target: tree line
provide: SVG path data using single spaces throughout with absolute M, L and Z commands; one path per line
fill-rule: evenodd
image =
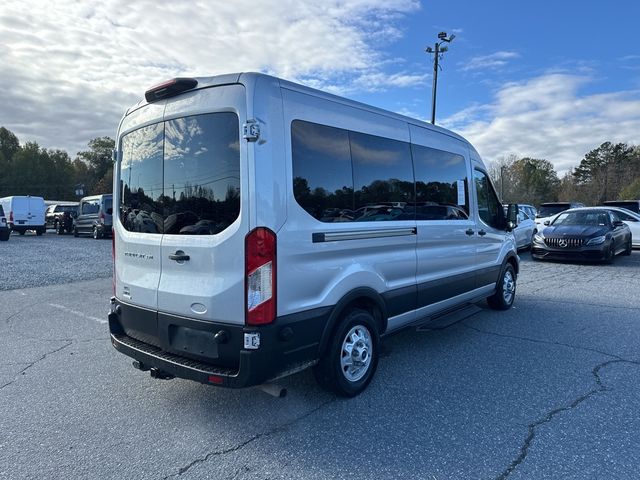
M 492 164 L 490 168 L 490 173 L 502 198 L 504 203 L 519 203 L 537 205 L 545 202 L 560 201 L 575 201 L 590 205 L 597 205 L 607 200 L 619 200 L 640 199 L 640 146 L 629 145 L 622 143 L 605 142 L 585 155 L 578 166 L 567 172 L 560 178 L 552 163 L 547 160 L 527 157 L 521 158 L 510 156 Z
M 15 195 L 26 195 L 39 196 L 50 200 L 67 201 L 78 200 L 77 189 L 82 188 L 80 195 L 112 193 L 113 164 L 111 156 L 116 142 L 108 137 L 101 137 L 88 141 L 88 150 L 77 153 L 76 158 L 72 160 L 67 151 L 42 148 L 35 142 L 27 142 L 22 146 L 16 135 L 4 127 L 0 127 L 0 197 Z
M 592 206 L 607 200 L 640 199 L 640 146 L 605 142 L 585 155 L 578 166 L 566 173 L 560 178 L 552 163 L 545 159 L 509 156 L 491 164 L 489 171 L 505 203 L 526 203 L 536 205 L 551 201 L 578 201 Z M 112 157 L 115 141 L 109 137 L 100 137 L 89 141 L 87 151 L 78 152 L 73 161 L 66 151 L 41 148 L 35 141 L 21 145 L 16 135 L 4 127 L 0 127 L 0 197 L 12 195 L 31 195 L 58 200 L 77 200 L 76 189 L 83 186 L 83 195 L 110 193 L 112 189 L 113 168 Z

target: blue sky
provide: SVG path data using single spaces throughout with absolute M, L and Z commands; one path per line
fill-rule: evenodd
M 21 142 L 36 141 L 43 147 L 66 149 L 72 157 L 94 137 L 106 135 L 114 137 L 121 115 L 128 106 L 138 101 L 146 88 L 170 77 L 245 71 L 266 72 L 417 118 L 430 119 L 432 57 L 423 51 L 434 43 L 440 30 L 456 34 L 439 74 L 437 122 L 466 136 L 488 162 L 497 162 L 511 155 L 547 158 L 561 174 L 576 166 L 585 154 L 606 140 L 640 144 L 640 43 L 636 33 L 640 9 L 640 2 L 628 0 L 607 2 L 583 1 L 501 1 L 336 0 L 305 3 L 294 0 L 242 0 L 198 3 L 183 0 L 160 5 L 155 0 L 55 0 L 5 0 L 0 14 L 0 62 L 3 72 L 0 78 L 0 124 L 17 134 Z

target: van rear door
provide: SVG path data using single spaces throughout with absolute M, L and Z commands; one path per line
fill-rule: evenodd
M 157 309 L 157 292 L 162 264 L 160 250 L 163 224 L 162 211 L 162 169 L 164 128 L 162 118 L 163 107 L 155 105 L 145 107 L 146 113 L 144 120 L 157 122 L 125 133 L 121 141 L 121 155 L 119 173 L 119 187 L 116 192 L 118 209 L 114 225 L 115 235 L 115 294 L 119 300 L 154 311 Z M 148 334 L 155 334 L 155 317 L 150 315 L 147 326 L 139 328 Z M 139 119 L 131 118 L 125 120 L 137 125 Z
M 179 96 L 168 102 L 165 113 L 163 204 L 164 209 L 161 251 L 162 270 L 158 291 L 158 309 L 160 313 L 227 323 L 244 324 L 244 242 L 249 229 L 247 175 L 248 145 L 240 137 L 241 126 L 246 120 L 245 88 L 240 85 L 227 85 L 205 89 Z

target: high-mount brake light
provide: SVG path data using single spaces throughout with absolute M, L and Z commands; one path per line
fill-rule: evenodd
M 164 82 L 154 86 L 145 92 L 145 99 L 150 103 L 162 99 L 171 97 L 192 89 L 196 87 L 198 83 L 197 79 L 181 77 L 182 78 L 175 78 Z
M 246 237 L 245 252 L 245 288 L 246 310 L 246 325 L 258 325 L 271 324 L 276 318 L 276 234 L 268 228 L 260 227 L 251 231 Z

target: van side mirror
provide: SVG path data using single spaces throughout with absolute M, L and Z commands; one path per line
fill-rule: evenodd
M 511 231 L 517 227 L 518 221 L 518 215 L 519 209 L 517 204 L 509 204 L 507 211 L 507 222 L 506 231 Z
M 615 228 L 620 227 L 622 227 L 624 224 L 624 222 L 620 220 L 615 220 L 614 222 L 613 220 L 613 225 Z

